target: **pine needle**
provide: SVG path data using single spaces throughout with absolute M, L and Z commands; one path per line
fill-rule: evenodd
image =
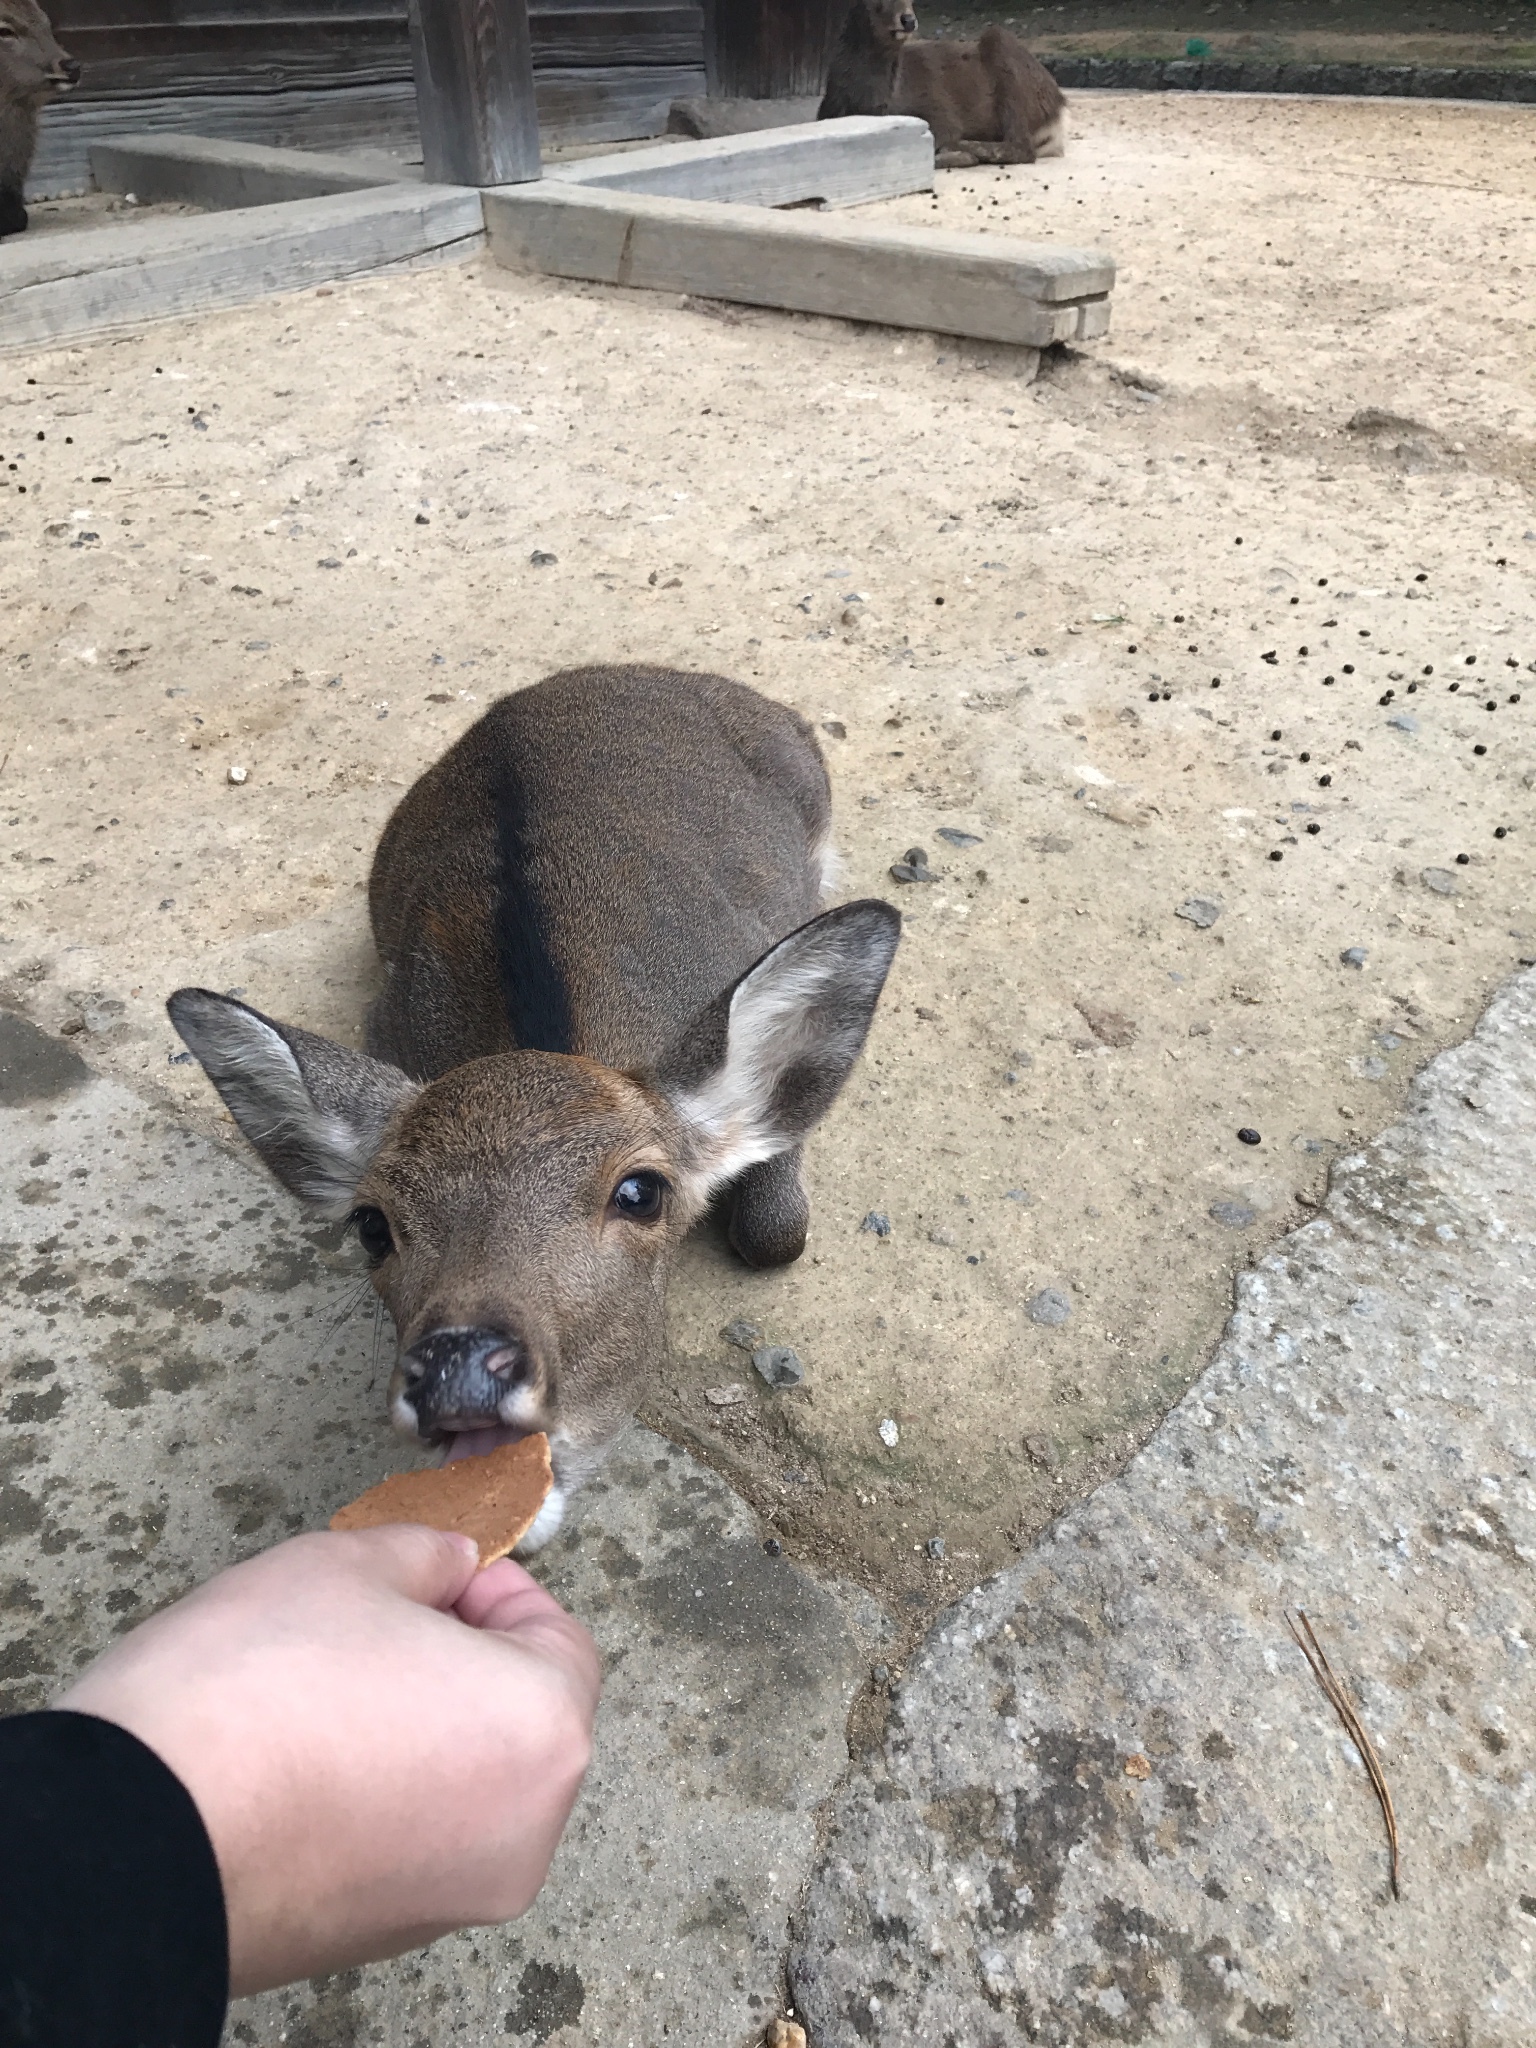
M 1386 1830 L 1389 1852 L 1389 1878 L 1393 1899 L 1399 1899 L 1399 1836 L 1392 1799 L 1377 1752 L 1347 1693 L 1334 1672 L 1305 1611 L 1286 1614 L 1287 1625 L 1297 1645 L 1305 1655 L 1317 1682 L 1334 1708 L 1361 1757 L 1380 1806 Z

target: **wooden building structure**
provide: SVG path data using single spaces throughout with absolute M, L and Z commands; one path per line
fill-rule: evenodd
M 80 88 L 47 112 L 31 187 L 38 194 L 83 189 L 89 143 L 115 134 L 179 132 L 322 150 L 415 149 L 419 131 L 407 0 L 47 0 L 59 41 L 84 66 Z M 818 92 L 842 0 L 544 0 L 525 0 L 538 128 L 543 145 L 632 139 L 663 131 L 672 99 L 709 93 L 734 97 L 787 97 Z M 430 18 L 445 10 L 475 32 L 474 13 L 499 13 L 507 0 L 413 0 Z

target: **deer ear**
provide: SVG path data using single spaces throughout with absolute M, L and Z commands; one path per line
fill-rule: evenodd
M 687 1132 L 696 1195 L 701 1199 L 754 1164 L 796 1146 L 830 1108 L 863 1046 L 900 934 L 901 918 L 891 905 L 871 898 L 826 912 L 783 939 L 693 1021 L 650 1077 L 679 1115 Z
M 166 1005 L 174 1027 L 200 1063 L 248 1140 L 277 1179 L 300 1199 L 330 1215 L 343 1217 L 394 1113 L 418 1091 L 401 1070 L 308 1032 L 275 1022 L 234 999 L 196 988 L 183 988 Z

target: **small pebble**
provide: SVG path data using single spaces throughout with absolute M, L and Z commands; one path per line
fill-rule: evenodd
M 780 1389 L 801 1385 L 805 1377 L 805 1368 L 797 1353 L 789 1346 L 763 1344 L 752 1351 L 752 1363 L 759 1375 L 771 1388 Z
M 1218 920 L 1224 907 L 1218 899 L 1193 896 L 1184 901 L 1176 910 L 1176 915 L 1202 929 L 1208 929 Z
M 1272 849 L 1269 854 L 1269 859 L 1273 862 L 1280 862 L 1283 858 L 1283 851 L 1279 849 Z
M 1261 1135 L 1257 1130 L 1251 1127 L 1240 1127 L 1237 1132 L 1238 1141 L 1249 1146 L 1258 1146 L 1261 1142 Z
M 1361 946 L 1353 946 L 1343 950 L 1339 956 L 1341 963 L 1357 969 L 1362 969 L 1368 956 L 1368 949 Z
M 740 1383 L 730 1383 L 723 1386 L 705 1390 L 705 1399 L 711 1406 L 719 1408 L 739 1405 L 747 1399 L 747 1389 Z
M 770 1558 L 776 1558 L 782 1555 L 782 1544 L 776 1537 L 769 1537 L 763 1544 L 764 1551 Z
M 862 1233 L 872 1234 L 881 1239 L 889 1238 L 891 1231 L 890 1219 L 885 1213 L 871 1211 L 865 1215 L 859 1227 Z
M 897 1424 L 892 1418 L 884 1418 L 878 1426 L 878 1434 L 882 1443 L 889 1449 L 894 1449 L 900 1441 L 900 1432 Z
M 1448 869 L 1436 867 L 1426 867 L 1421 873 L 1421 881 L 1431 892 L 1448 896 L 1456 894 L 1456 880 Z
M 1470 864 L 1470 856 L 1465 853 L 1460 853 L 1455 857 L 1458 865 L 1466 865 Z
M 1325 788 L 1331 786 L 1332 780 L 1331 772 L 1318 777 L 1318 786 Z
M 249 770 L 244 765 L 231 765 L 227 772 L 227 780 L 232 785 L 239 786 L 248 782 Z
M 754 1322 L 737 1318 L 725 1326 L 720 1333 L 726 1342 L 740 1349 L 752 1351 L 763 1342 L 764 1330 Z
M 1308 834 L 1314 836 L 1319 834 L 1321 830 L 1321 826 L 1317 821 L 1307 823 L 1306 830 Z
M 1046 1327 L 1059 1327 L 1067 1321 L 1071 1314 L 1071 1304 L 1067 1297 L 1058 1289 L 1048 1287 L 1039 1291 L 1028 1303 L 1026 1311 L 1031 1321 L 1038 1325 Z
M 889 871 L 894 880 L 906 883 L 938 883 L 941 879 L 940 874 L 930 869 L 926 852 L 922 847 L 913 847 L 908 849 L 900 861 L 892 864 Z
M 559 559 L 556 555 L 546 550 L 534 550 L 530 555 L 529 559 L 530 565 L 539 567 L 555 565 Z
M 1487 752 L 1487 746 L 1480 743 L 1474 746 L 1473 751 L 1475 756 L 1485 756 Z
M 1256 1219 L 1256 1212 L 1250 1207 L 1240 1202 L 1229 1200 L 1219 1200 L 1210 1204 L 1209 1213 L 1212 1218 L 1227 1227 L 1237 1229 L 1248 1228 Z
M 945 1556 L 945 1539 L 936 1535 L 926 1540 L 925 1551 L 929 1558 L 935 1560 L 942 1560 Z
M 956 1241 L 955 1234 L 951 1231 L 943 1229 L 935 1229 L 928 1232 L 928 1238 L 929 1242 L 939 1246 L 952 1247 Z
M 950 827 L 938 827 L 936 835 L 954 847 L 963 849 L 983 843 L 982 835 Z

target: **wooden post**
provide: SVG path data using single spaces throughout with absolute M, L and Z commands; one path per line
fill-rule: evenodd
M 425 175 L 429 182 L 481 187 L 532 181 L 542 175 L 527 0 L 410 0 L 409 21 Z
M 821 94 L 833 44 L 848 8 L 848 0 L 706 0 L 706 68 L 710 96 L 733 98 L 796 98 Z

